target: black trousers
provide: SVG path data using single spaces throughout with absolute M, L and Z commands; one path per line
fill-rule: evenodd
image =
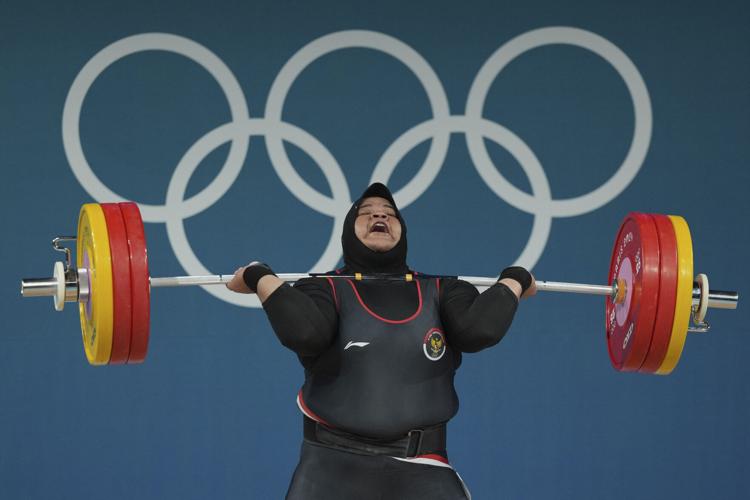
M 344 450 L 332 448 L 305 440 L 302 445 L 300 460 L 292 479 L 286 498 L 290 500 L 416 500 L 424 499 L 435 500 L 466 500 L 469 496 L 456 472 L 452 468 L 404 462 L 387 456 L 364 455 Z

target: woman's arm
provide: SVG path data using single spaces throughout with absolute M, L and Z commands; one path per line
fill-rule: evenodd
M 473 285 L 461 280 L 445 280 L 441 282 L 440 305 L 440 314 L 449 342 L 454 348 L 464 352 L 476 352 L 496 344 L 503 338 L 510 326 L 519 303 L 519 298 L 531 296 L 536 293 L 536 284 L 531 275 L 525 292 L 521 283 L 515 279 L 504 278 L 480 294 Z
M 274 331 L 283 345 L 300 355 L 306 357 L 319 355 L 328 347 L 337 333 L 338 323 L 338 314 L 328 281 L 319 277 L 300 280 L 293 288 L 274 275 L 261 269 L 254 269 L 247 273 L 245 271 L 250 267 L 257 267 L 257 264 L 237 269 L 233 278 L 227 285 L 228 289 L 241 293 L 253 293 L 253 286 L 257 288 L 257 293 Z

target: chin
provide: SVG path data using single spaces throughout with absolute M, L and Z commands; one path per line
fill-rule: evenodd
M 374 251 L 377 252 L 383 253 L 388 251 L 392 249 L 395 245 L 379 243 L 375 243 L 375 244 L 366 245 L 369 249 Z

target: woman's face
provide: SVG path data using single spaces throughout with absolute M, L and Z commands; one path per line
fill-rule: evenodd
M 360 205 L 355 223 L 355 234 L 360 241 L 371 250 L 379 252 L 385 252 L 393 248 L 400 240 L 402 229 L 400 222 L 396 216 L 396 211 L 388 200 L 378 197 L 370 197 L 364 199 Z

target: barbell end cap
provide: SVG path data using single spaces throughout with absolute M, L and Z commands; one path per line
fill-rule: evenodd
M 24 297 L 51 297 L 55 295 L 57 287 L 57 280 L 53 277 L 46 278 L 24 278 L 21 282 L 21 295 Z

